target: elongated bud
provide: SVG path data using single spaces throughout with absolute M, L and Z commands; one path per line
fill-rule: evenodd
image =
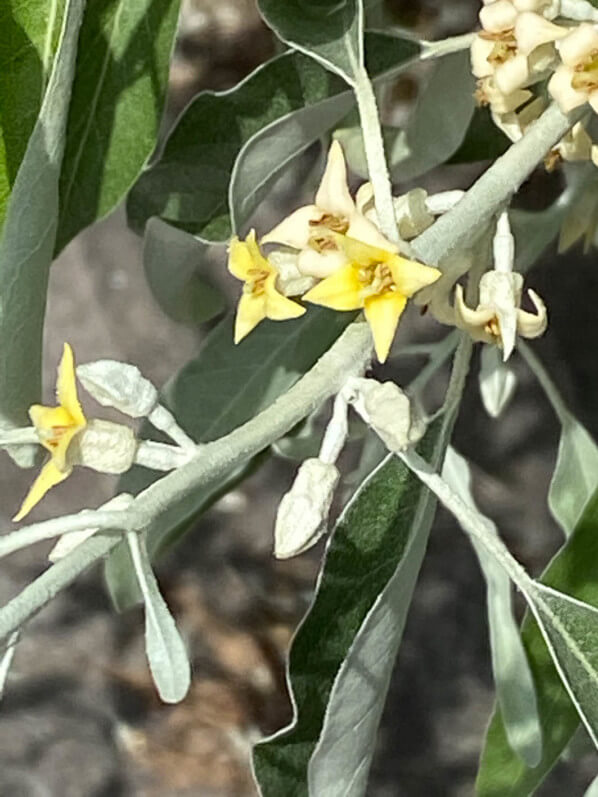
M 335 465 L 323 462 L 317 458 L 310 458 L 301 464 L 291 488 L 283 497 L 279 506 L 275 527 L 275 542 L 274 553 L 277 559 L 286 559 L 301 553 L 314 545 L 325 532 L 331 504 L 340 474 Z
M 87 391 L 103 406 L 111 406 L 132 417 L 146 417 L 154 407 L 158 399 L 158 392 L 154 385 L 142 375 L 138 368 L 130 364 L 112 360 L 100 360 L 95 362 L 79 365 L 77 369 L 77 376 Z
M 409 397 L 393 382 L 381 383 L 374 379 L 366 378 L 356 378 L 349 381 L 347 388 L 350 401 L 363 420 L 372 427 L 390 451 L 403 451 L 422 437 L 426 426 L 421 419 L 416 418 L 412 412 Z

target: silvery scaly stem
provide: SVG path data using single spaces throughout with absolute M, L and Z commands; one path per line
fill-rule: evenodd
M 190 461 L 193 457 L 197 455 L 199 447 L 194 445 L 192 451 L 191 448 L 183 449 L 181 447 L 148 440 L 141 440 L 136 451 L 134 463 L 158 471 L 169 471 L 180 467 Z
M 475 37 L 475 33 L 469 33 L 450 37 L 436 41 L 422 41 L 422 60 L 431 59 L 439 57 L 464 50 L 469 49 Z
M 163 477 L 140 495 L 127 515 L 141 526 L 159 524 L 192 492 L 214 480 L 268 446 L 341 389 L 347 378 L 365 366 L 371 357 L 372 339 L 366 324 L 359 322 L 351 325 L 312 369 L 299 382 L 264 411 L 225 437 L 203 446 L 202 455 L 176 471 Z M 419 259 L 436 266 L 444 256 L 470 240 L 510 198 L 536 166 L 585 111 L 566 116 L 553 104 L 526 132 L 522 139 L 515 144 L 484 173 L 456 206 L 411 243 Z M 0 640 L 21 626 L 90 566 L 108 554 L 120 542 L 120 537 L 100 531 L 42 574 L 0 610 Z M 451 379 L 445 405 L 448 410 L 457 399 L 457 382 Z M 471 341 L 466 335 L 459 347 L 456 358 L 466 358 L 471 351 Z
M 392 242 L 396 244 L 400 243 L 392 197 L 392 187 L 384 151 L 384 144 L 376 99 L 368 73 L 362 66 L 355 70 L 355 79 L 354 88 L 359 112 L 369 176 L 374 192 L 375 205 L 381 229 L 385 236 Z
M 512 555 L 495 531 L 495 525 L 474 508 L 465 503 L 419 454 L 412 449 L 404 452 L 396 452 L 399 457 L 438 498 L 445 507 L 452 513 L 466 533 L 479 542 L 488 553 L 499 562 L 511 579 L 524 593 L 528 592 L 533 585 L 532 579 Z
M 187 451 L 197 452 L 198 446 L 183 430 L 178 424 L 172 413 L 162 405 L 158 404 L 148 415 L 148 420 L 158 429 L 166 433 L 179 446 Z
M 514 238 L 511 232 L 507 211 L 505 210 L 499 216 L 493 241 L 494 266 L 494 270 L 498 272 L 509 273 L 513 270 L 515 254 L 515 245 Z
M 443 215 L 417 238 L 411 242 L 411 248 L 415 256 L 428 265 L 438 265 L 443 257 L 466 243 L 472 244 L 478 230 L 481 235 L 486 224 L 499 209 L 510 201 L 512 196 L 546 155 L 586 111 L 585 105 L 566 116 L 554 103 L 526 130 L 525 135 L 492 164 L 451 211 Z
M 66 533 L 76 532 L 93 527 L 105 530 L 122 531 L 132 523 L 132 517 L 126 511 L 104 511 L 85 510 L 72 515 L 60 517 L 26 526 L 18 530 L 6 533 L 0 537 L 0 558 L 40 541 L 53 538 Z
M 451 191 L 446 191 L 431 195 L 426 198 L 425 203 L 427 210 L 434 215 L 440 215 L 452 210 L 455 206 L 465 195 L 465 191 L 461 190 L 453 190 Z
M 39 443 L 39 438 L 34 427 L 23 427 L 25 428 L 9 429 L 0 430 L 0 447 L 22 445 L 28 445 L 34 443 Z

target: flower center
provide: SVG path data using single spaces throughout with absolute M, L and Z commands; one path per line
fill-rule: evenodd
M 308 243 L 311 248 L 320 253 L 338 251 L 338 247 L 337 243 L 332 236 L 326 234 L 320 231 L 311 236 L 310 237 Z
M 572 79 L 571 84 L 574 89 L 589 92 L 598 89 L 598 50 L 594 50 L 582 61 L 574 67 L 575 74 Z
M 358 278 L 364 287 L 364 292 L 366 296 L 379 295 L 387 293 L 391 291 L 396 291 L 396 287 L 389 267 L 384 262 L 367 266 L 360 266 L 358 272 Z
M 54 449 L 58 447 L 61 440 L 65 433 L 71 429 L 72 427 L 64 425 L 56 425 L 46 429 L 39 429 L 37 430 L 40 440 L 46 445 L 52 449 Z
M 323 212 L 319 219 L 313 219 L 309 221 L 309 225 L 313 227 L 323 226 L 331 231 L 345 235 L 349 228 L 349 222 L 347 218 L 343 216 L 330 213 Z
M 259 295 L 263 293 L 265 289 L 265 284 L 269 274 L 268 270 L 256 268 L 250 268 L 247 273 L 249 278 L 246 282 L 243 288 L 243 292 L 255 295 Z
M 500 326 L 498 318 L 495 316 L 489 320 L 485 326 L 486 333 L 490 335 L 494 338 L 497 343 L 501 340 L 501 333 Z
M 495 67 L 499 66 L 507 61 L 515 55 L 517 51 L 517 43 L 514 33 L 514 28 L 496 33 L 484 31 L 479 33 L 480 37 L 486 40 L 495 42 L 494 46 L 487 58 L 488 63 Z

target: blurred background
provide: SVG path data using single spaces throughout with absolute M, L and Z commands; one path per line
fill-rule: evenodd
M 283 658 L 288 642 L 310 599 L 322 548 L 285 563 L 272 558 L 272 530 L 277 501 L 292 479 L 293 463 L 273 459 L 217 504 L 200 520 L 195 531 L 157 567 L 160 583 L 190 647 L 194 670 L 193 689 L 185 702 L 172 708 L 157 701 L 144 658 L 142 611 L 113 614 L 99 568 L 81 578 L 29 625 L 17 652 L 6 695 L 0 707 L 0 795 L 8 797 L 249 797 L 255 794 L 248 766 L 251 744 L 291 719 L 284 685 Z M 461 797 L 472 793 L 478 756 L 493 697 L 485 614 L 485 587 L 467 539 L 444 512 L 439 512 L 414 601 L 382 724 L 368 795 L 375 797 Z M 122 209 L 76 238 L 53 266 L 46 329 L 46 399 L 51 396 L 63 340 L 72 343 L 79 361 L 110 357 L 133 362 L 159 386 L 193 355 L 206 331 L 174 324 L 159 310 L 146 285 L 141 262 L 141 240 L 127 230 Z M 520 381 L 514 401 L 500 421 L 490 421 L 480 402 L 476 379 L 471 379 L 456 435 L 456 447 L 473 461 L 478 504 L 496 520 L 513 553 L 534 573 L 539 573 L 562 539 L 548 512 L 545 498 L 556 451 L 558 428 L 549 406 L 520 360 L 513 360 Z M 598 434 L 596 347 L 598 340 L 595 309 L 585 297 L 598 288 L 594 252 L 584 257 L 576 249 L 565 258 L 547 252 L 529 279 L 549 305 L 551 321 L 547 335 L 536 346 L 570 405 L 594 435 Z M 259 19 L 254 0 L 183 0 L 179 39 L 172 67 L 167 126 L 198 90 L 230 88 L 277 50 L 272 36 Z M 477 0 L 388 0 L 379 5 L 379 24 L 398 24 L 430 39 L 472 30 L 478 9 Z M 49 494 L 31 517 L 40 519 L 102 503 L 114 493 L 115 480 L 80 470 Z M 581 737 L 568 763 L 562 763 L 538 793 L 542 795 L 581 794 L 597 768 Z M 41 545 L 3 560 L 0 599 L 3 604 L 46 568 L 48 546 Z M 18 470 L 5 456 L 0 461 L 3 499 L 0 514 L 4 529 L 31 481 L 31 473 Z M 406 73 L 386 95 L 384 112 L 399 120 L 417 94 L 420 73 Z M 446 167 L 423 184 L 440 188 L 468 186 L 476 175 L 470 167 Z M 558 178 L 537 173 L 524 188 L 528 201 L 541 207 L 558 187 Z M 440 328 L 411 314 L 401 331 L 402 341 L 439 336 Z M 283 203 L 300 204 L 291 184 L 283 178 L 262 218 L 274 220 Z M 416 373 L 401 362 L 384 371 L 404 384 Z M 306 173 L 318 153 L 307 153 Z

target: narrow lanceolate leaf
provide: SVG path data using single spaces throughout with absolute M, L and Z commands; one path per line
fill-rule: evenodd
M 146 278 L 156 300 L 164 312 L 174 320 L 186 324 L 196 324 L 207 321 L 222 312 L 225 307 L 225 301 L 221 293 L 210 278 L 209 273 L 202 273 L 201 267 L 205 260 L 206 252 L 206 244 L 184 231 L 174 227 L 156 218 L 151 218 L 147 225 L 144 238 L 143 261 Z
M 296 796 L 310 794 L 332 797 L 356 797 L 363 794 L 390 676 L 401 638 L 412 593 L 424 553 L 436 503 L 426 490 L 394 456 L 387 457 L 358 490 L 338 522 L 329 544 L 313 605 L 296 634 L 290 651 L 287 677 L 295 714 L 292 724 L 254 748 L 254 772 L 263 797 Z M 444 419 L 431 428 L 422 442 L 424 453 L 437 463 L 441 460 L 452 425 L 451 419 Z
M 523 622 L 522 637 L 534 679 L 544 742 L 542 760 L 536 768 L 530 768 L 512 751 L 507 740 L 501 711 L 497 708 L 488 731 L 477 781 L 478 794 L 482 797 L 526 797 L 533 793 L 557 761 L 579 726 L 579 716 L 561 680 L 537 623 L 528 613 Z M 591 606 L 598 607 L 598 583 L 596 579 L 596 563 L 598 559 L 598 493 L 592 499 L 570 539 L 554 558 L 542 577 L 542 583 Z
M 563 529 L 566 536 L 570 535 L 580 518 L 588 502 L 598 488 L 598 447 L 588 432 L 569 410 L 560 395 L 556 386 L 540 360 L 529 346 L 521 341 L 519 345 L 519 350 L 541 385 L 561 424 L 561 431 L 556 464 L 549 490 L 548 503 L 552 513 Z
M 205 92 L 200 93 L 180 117 L 167 140 L 158 160 L 144 172 L 130 193 L 127 209 L 130 227 L 141 233 L 148 218 L 154 216 L 211 241 L 227 241 L 233 231 L 244 235 L 249 220 L 273 182 L 292 159 L 329 130 L 346 114 L 354 100 L 343 81 L 309 58 L 297 53 L 285 53 L 260 67 L 233 89 L 223 93 Z M 420 46 L 408 39 L 380 34 L 371 34 L 366 37 L 368 64 L 372 74 L 381 78 L 393 74 L 417 58 Z
M 232 318 L 226 318 L 212 332 L 206 340 L 197 358 L 189 362 L 162 390 L 162 400 L 190 436 L 200 442 L 212 441 L 235 429 L 268 406 L 306 373 L 354 317 L 354 313 L 340 313 L 312 307 L 301 319 L 285 322 L 263 322 L 238 346 L 233 343 Z M 171 515 L 149 529 L 147 543 L 150 556 L 154 558 L 175 542 L 189 528 L 191 521 L 241 475 L 238 469 L 227 478 L 206 486 L 178 505 Z M 121 543 L 107 562 L 106 576 L 113 600 L 119 609 L 125 609 L 139 601 L 140 595 L 133 577 L 127 548 Z M 158 474 L 138 467 L 131 470 L 121 479 L 120 490 L 136 494 L 153 482 Z M 151 428 L 146 428 L 147 436 L 153 436 Z
M 79 30 L 85 5 L 84 0 L 69 0 L 65 13 L 58 50 L 42 106 L 14 184 L 0 244 L 0 412 L 0 426 L 25 425 L 27 406 L 40 399 L 42 336 L 49 268 L 52 262 L 58 219 L 58 189 L 71 87 L 74 75 Z M 30 451 L 22 464 L 31 464 Z
M 398 133 L 388 146 L 390 171 L 397 180 L 412 179 L 447 161 L 458 149 L 463 142 L 474 113 L 475 105 L 473 94 L 475 88 L 470 66 L 469 51 L 464 51 L 439 59 L 411 114 L 406 129 Z
M 586 429 L 576 419 L 572 414 L 568 413 L 561 418 L 562 428 L 555 469 L 551 480 L 548 497 L 550 510 L 567 535 L 572 533 L 588 502 L 598 487 L 598 447 Z
M 533 679 L 519 631 L 513 615 L 511 582 L 503 567 L 479 542 L 471 538 L 487 584 L 487 596 L 488 616 L 493 671 L 498 702 L 501 708 L 507 736 L 511 747 L 528 766 L 533 767 L 540 763 L 542 755 L 542 734 Z M 471 491 L 471 474 L 466 460 L 449 446 L 443 469 L 443 478 L 464 502 L 476 508 Z
M 561 678 L 596 747 L 598 747 L 598 609 L 539 583 L 525 595 L 551 652 Z
M 57 252 L 83 228 L 105 215 L 119 203 L 136 179 L 155 147 L 166 91 L 170 59 L 177 25 L 180 0 L 108 0 L 101 3 L 89 1 L 81 31 L 80 51 L 70 107 L 66 145 L 60 183 L 60 214 L 56 245 Z
M 10 194 L 40 109 L 59 39 L 65 0 L 4 0 L 0 5 L 0 232 L 2 228 Z
M 328 68 L 338 73 L 349 83 L 353 82 L 356 72 L 363 63 L 363 13 L 362 0 L 342 0 L 330 3 L 315 3 L 311 0 L 285 0 L 284 4 L 276 0 L 259 0 L 258 7 L 265 21 L 282 41 L 320 61 Z
M 191 671 L 186 649 L 172 616 L 159 590 L 149 559 L 143 538 L 136 533 L 132 532 L 126 534 L 134 569 L 144 601 L 145 611 L 145 627 L 146 653 L 151 671 L 158 693 L 163 701 L 169 703 L 180 702 L 188 692 L 191 679 Z

